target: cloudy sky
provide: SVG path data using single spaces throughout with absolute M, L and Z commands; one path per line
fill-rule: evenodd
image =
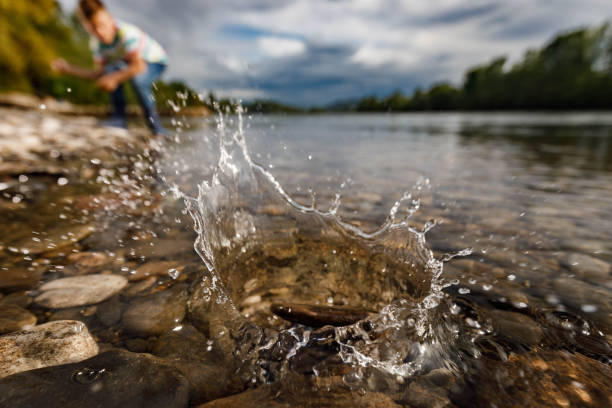
M 134 23 L 153 35 L 169 52 L 172 61 L 166 78 L 181 78 L 200 91 L 215 90 L 217 94 L 243 99 L 270 98 L 300 105 L 323 105 L 339 99 L 355 98 L 374 93 L 384 95 L 398 88 L 408 93 L 418 86 L 425 87 L 442 79 L 460 83 L 466 69 L 502 54 L 516 60 L 529 48 L 540 46 L 558 32 L 587 25 L 591 26 L 612 18 L 612 0 L 252 0 L 105 0 L 115 17 Z M 59 0 L 66 10 L 72 10 L 78 0 Z

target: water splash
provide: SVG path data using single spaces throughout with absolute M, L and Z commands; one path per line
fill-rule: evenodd
M 229 117 L 220 112 L 215 126 L 219 139 L 219 160 L 213 175 L 199 185 L 197 198 L 183 195 L 198 235 L 194 246 L 206 266 L 207 272 L 189 303 L 191 314 L 201 321 L 208 334 L 245 366 L 253 382 L 271 380 L 271 361 L 276 361 L 280 372 L 288 370 L 303 348 L 316 347 L 319 331 L 288 324 L 270 313 L 271 303 L 295 302 L 316 305 L 337 305 L 359 307 L 370 312 L 368 318 L 349 326 L 333 328 L 330 337 L 338 344 L 337 354 L 344 364 L 393 376 L 406 377 L 432 366 L 452 365 L 448 345 L 456 336 L 447 326 L 437 324 L 444 287 L 448 285 L 442 278 L 444 260 L 467 254 L 469 250 L 437 260 L 426 244 L 425 235 L 436 223 L 428 223 L 421 231 L 412 227 L 407 220 L 420 208 L 419 193 L 430 185 L 427 179 L 420 180 L 393 205 L 384 223 L 376 231 L 366 232 L 342 220 L 337 214 L 341 201 L 337 194 L 329 210 L 321 210 L 313 204 L 306 206 L 295 201 L 265 168 L 252 161 L 245 140 L 242 110 L 239 106 L 237 116 Z M 317 374 L 317 362 L 308 368 Z

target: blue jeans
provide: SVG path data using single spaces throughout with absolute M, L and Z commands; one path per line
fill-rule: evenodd
M 166 64 L 154 63 L 147 63 L 147 69 L 143 72 L 129 79 L 135 94 L 144 112 L 147 125 L 154 134 L 164 134 L 167 132 L 162 125 L 157 111 L 154 98 L 151 89 L 152 85 L 161 75 L 166 68 Z M 117 125 L 122 127 L 126 127 L 126 100 L 122 83 L 111 93 L 112 117 L 112 122 Z M 122 61 L 118 61 L 105 65 L 104 70 L 105 75 L 106 74 L 127 68 L 127 64 Z

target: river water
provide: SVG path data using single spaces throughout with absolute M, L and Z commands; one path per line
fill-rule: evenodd
M 3 269 L 26 268 L 37 273 L 25 284 L 3 286 L 2 292 L 33 298 L 41 294 L 37 283 L 82 274 L 111 273 L 127 277 L 130 285 L 111 298 L 95 306 L 53 307 L 25 301 L 40 323 L 67 318 L 84 321 L 102 348 L 151 353 L 176 363 L 190 380 L 192 405 L 252 388 L 227 404 L 267 405 L 271 400 L 296 405 L 345 406 L 353 400 L 364 406 L 604 406 L 612 403 L 609 395 L 612 329 L 612 113 L 453 113 L 443 114 L 246 115 L 172 121 L 176 128 L 170 137 L 155 141 L 151 152 L 129 158 L 130 164 L 110 166 L 94 159 L 97 175 L 61 186 L 39 174 L 24 178 L 20 188 L 26 203 L 13 209 L 7 204 L 1 216 L 5 225 Z

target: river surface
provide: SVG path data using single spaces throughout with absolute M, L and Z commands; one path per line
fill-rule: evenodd
M 64 308 L 25 302 L 40 322 L 69 318 L 84 321 L 102 348 L 147 352 L 179 363 L 193 385 L 191 404 L 237 393 L 248 385 L 257 391 L 232 403 L 265 404 L 272 400 L 297 405 L 316 402 L 322 406 L 339 406 L 355 397 L 364 406 L 594 406 L 610 405 L 612 325 L 612 113 L 451 113 L 447 114 L 263 115 L 172 121 L 177 130 L 165 139 L 156 141 L 151 153 L 129 158 L 130 164 L 111 166 L 89 158 L 84 167 L 95 167 L 87 179 L 58 183 L 44 174 L 21 178 L 17 188 L 5 181 L 2 220 L 5 225 L 3 270 L 19 267 L 36 272 L 27 284 L 5 284 L 1 292 L 34 298 L 40 294 L 37 282 L 98 272 L 125 276 L 130 284 L 115 296 L 95 306 Z M 210 380 L 210 367 L 226 367 L 215 372 L 216 382 Z

